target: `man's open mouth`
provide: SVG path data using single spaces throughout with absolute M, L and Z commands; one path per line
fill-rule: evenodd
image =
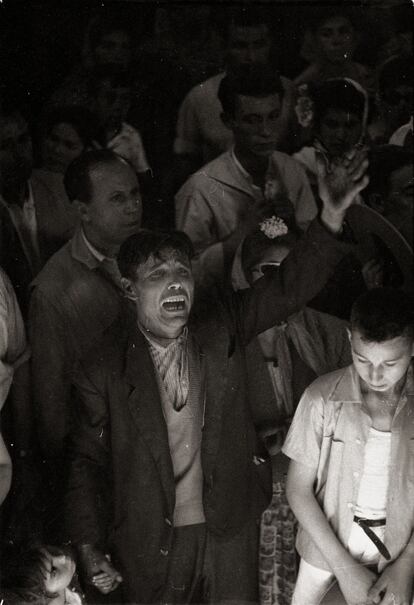
M 186 301 L 185 297 L 181 295 L 176 295 L 178 296 L 173 296 L 169 297 L 162 302 L 162 306 L 164 310 L 171 312 L 184 310 L 186 306 Z

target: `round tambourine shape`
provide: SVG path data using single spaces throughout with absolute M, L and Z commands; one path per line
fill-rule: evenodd
M 373 258 L 381 262 L 384 273 L 384 285 L 401 288 L 409 294 L 414 294 L 414 282 L 413 278 L 414 260 L 413 250 L 406 240 L 394 226 L 378 212 L 366 206 L 355 204 L 348 209 L 346 217 L 347 222 L 351 229 L 356 242 L 356 248 L 355 253 L 362 264 Z

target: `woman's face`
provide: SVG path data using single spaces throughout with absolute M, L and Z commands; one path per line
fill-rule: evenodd
M 338 16 L 328 19 L 319 26 L 316 33 L 316 41 L 320 52 L 325 60 L 334 63 L 339 63 L 352 58 L 355 42 L 355 35 L 353 27 L 351 23 L 346 17 Z
M 331 108 L 327 110 L 320 120 L 318 131 L 319 138 L 331 157 L 341 157 L 359 142 L 362 132 L 362 119 L 356 114 L 340 109 Z
M 77 157 L 81 154 L 84 149 L 84 144 L 76 131 L 71 124 L 65 123 L 58 123 L 53 126 L 47 135 L 44 141 L 43 156 L 43 167 L 54 172 L 64 173 L 69 164 Z

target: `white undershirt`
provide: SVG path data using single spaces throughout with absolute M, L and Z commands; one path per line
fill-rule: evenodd
M 388 489 L 390 466 L 391 438 L 391 432 L 387 432 L 379 431 L 371 427 L 365 448 L 364 463 L 359 489 L 355 511 L 355 515 L 370 519 L 386 518 L 386 513 L 387 495 Z

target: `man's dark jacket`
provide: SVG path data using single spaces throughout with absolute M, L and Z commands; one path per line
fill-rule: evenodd
M 83 361 L 76 379 L 80 399 L 78 424 L 72 436 L 72 464 L 66 501 L 66 524 L 72 542 L 94 544 L 105 552 L 110 552 L 114 563 L 124 577 L 123 588 L 127 602 L 149 603 L 155 601 L 165 582 L 171 545 L 175 490 L 173 471 L 167 432 L 153 364 L 146 342 L 134 322 L 125 330 L 109 332 L 100 347 Z M 225 539 L 237 533 L 248 520 L 259 517 L 269 501 L 271 480 L 267 465 L 255 465 L 256 444 L 254 424 L 260 412 L 255 410 L 247 395 L 244 346 L 257 334 L 292 314 L 316 294 L 348 247 L 340 243 L 315 221 L 302 241 L 291 253 L 280 270 L 267 274 L 250 289 L 230 295 L 219 301 L 213 298 L 194 308 L 189 321 L 189 336 L 199 344 L 202 369 L 202 387 L 205 393 L 205 411 L 201 454 L 204 479 L 204 509 L 208 530 Z

